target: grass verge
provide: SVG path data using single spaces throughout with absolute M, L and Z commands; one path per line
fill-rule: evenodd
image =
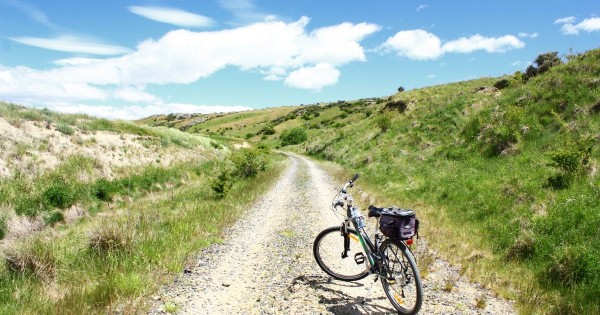
M 203 163 L 185 176 L 186 180 L 170 188 L 150 191 L 146 196 L 123 200 L 117 210 L 108 211 L 78 225 L 45 231 L 5 252 L 5 263 L 0 270 L 0 309 L 6 314 L 96 314 L 119 311 L 127 313 L 143 311 L 146 306 L 143 299 L 156 290 L 160 284 L 182 271 L 184 264 L 191 254 L 221 239 L 223 228 L 231 224 L 243 213 L 242 209 L 263 193 L 276 180 L 285 163 L 279 158 L 272 166 L 252 177 L 241 177 L 234 182 L 226 195 L 217 197 L 210 186 L 216 162 Z

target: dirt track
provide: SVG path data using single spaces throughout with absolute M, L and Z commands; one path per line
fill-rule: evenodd
M 393 314 L 394 310 L 386 299 L 379 282 L 376 282 L 369 300 L 364 304 L 360 303 L 373 281 L 372 277 L 353 283 L 349 283 L 333 280 L 318 268 L 312 255 L 312 244 L 315 237 L 324 228 L 340 224 L 341 220 L 333 214 L 330 208 L 331 200 L 342 183 L 333 183 L 329 176 L 315 164 L 307 159 L 290 155 L 290 166 L 267 194 L 248 210 L 245 216 L 226 232 L 227 236 L 223 244 L 214 245 L 199 254 L 194 268 L 185 272 L 153 298 L 154 307 L 149 314 L 160 314 L 168 311 L 183 314 Z M 420 314 L 515 314 L 511 303 L 496 298 L 476 284 L 469 283 L 460 277 L 455 269 L 437 258 L 427 277 L 423 280 L 425 297 Z M 485 309 L 476 308 L 476 300 L 485 298 Z M 449 293 L 443 290 L 449 279 L 455 284 Z

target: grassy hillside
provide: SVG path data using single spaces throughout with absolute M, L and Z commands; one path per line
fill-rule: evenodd
M 223 126 L 238 126 L 232 134 L 273 147 L 282 147 L 282 137 L 293 127 L 301 127 L 309 140 L 286 148 L 332 161 L 363 174 L 362 182 L 379 201 L 415 207 L 423 220 L 424 234 L 431 245 L 461 267 L 465 273 L 504 296 L 516 299 L 523 313 L 571 314 L 600 313 L 597 298 L 600 294 L 600 183 L 598 175 L 600 156 L 597 146 L 600 136 L 600 49 L 569 56 L 561 62 L 552 54 L 541 55 L 528 70 L 499 78 L 485 78 L 407 91 L 383 98 L 288 108 L 288 112 L 270 120 L 262 119 L 260 130 L 250 129 L 248 124 L 237 123 L 234 114 L 221 117 L 222 125 L 214 124 L 204 129 L 200 123 L 193 131 L 201 133 L 227 129 Z
M 483 79 L 415 90 L 394 95 L 386 105 L 368 107 L 374 114 L 367 116 L 363 105 L 353 104 L 338 128 L 309 129 L 309 141 L 296 148 L 309 154 L 335 161 L 365 174 L 371 184 L 389 200 L 422 207 L 433 244 L 454 256 L 454 261 L 461 264 L 464 271 L 518 301 L 523 312 L 530 313 L 576 314 L 600 312 L 597 298 L 600 294 L 600 185 L 597 172 L 600 160 L 597 145 L 600 138 L 600 49 L 570 57 L 568 61 L 525 81 L 522 75 Z M 510 285 L 521 293 L 511 293 Z M 464 250 L 462 243 L 471 243 Z
M 0 314 L 67 314 L 144 313 L 149 296 L 174 274 L 181 272 L 191 254 L 219 240 L 222 230 L 236 220 L 243 212 L 230 209 L 242 209 L 268 188 L 284 165 L 278 157 L 267 158 L 269 151 L 250 148 L 235 150 L 226 148 L 228 142 L 182 132 L 174 129 L 140 126 L 129 122 L 98 119 L 83 115 L 67 115 L 27 108 L 13 104 L 0 103 L 0 143 L 1 147 L 0 205 Z

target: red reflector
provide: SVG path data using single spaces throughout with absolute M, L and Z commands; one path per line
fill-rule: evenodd
M 409 238 L 406 242 L 408 246 L 409 244 L 409 246 L 413 244 L 413 239 L 411 238 L 410 240 Z

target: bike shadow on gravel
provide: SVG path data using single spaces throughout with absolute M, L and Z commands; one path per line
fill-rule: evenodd
M 384 307 L 373 303 L 373 301 L 383 301 L 387 303 L 386 297 L 370 297 L 363 303 L 366 293 L 362 296 L 352 296 L 345 293 L 341 290 L 332 289 L 331 286 L 340 287 L 352 287 L 356 288 L 365 286 L 364 284 L 356 282 L 347 282 L 334 280 L 330 277 L 324 276 L 308 276 L 302 275 L 294 279 L 287 290 L 294 291 L 293 287 L 299 284 L 303 285 L 307 285 L 317 292 L 319 299 L 319 303 L 324 305 L 326 309 L 334 314 L 347 314 L 351 315 L 366 314 L 378 315 L 389 314 L 396 314 L 397 312 L 391 307 Z

